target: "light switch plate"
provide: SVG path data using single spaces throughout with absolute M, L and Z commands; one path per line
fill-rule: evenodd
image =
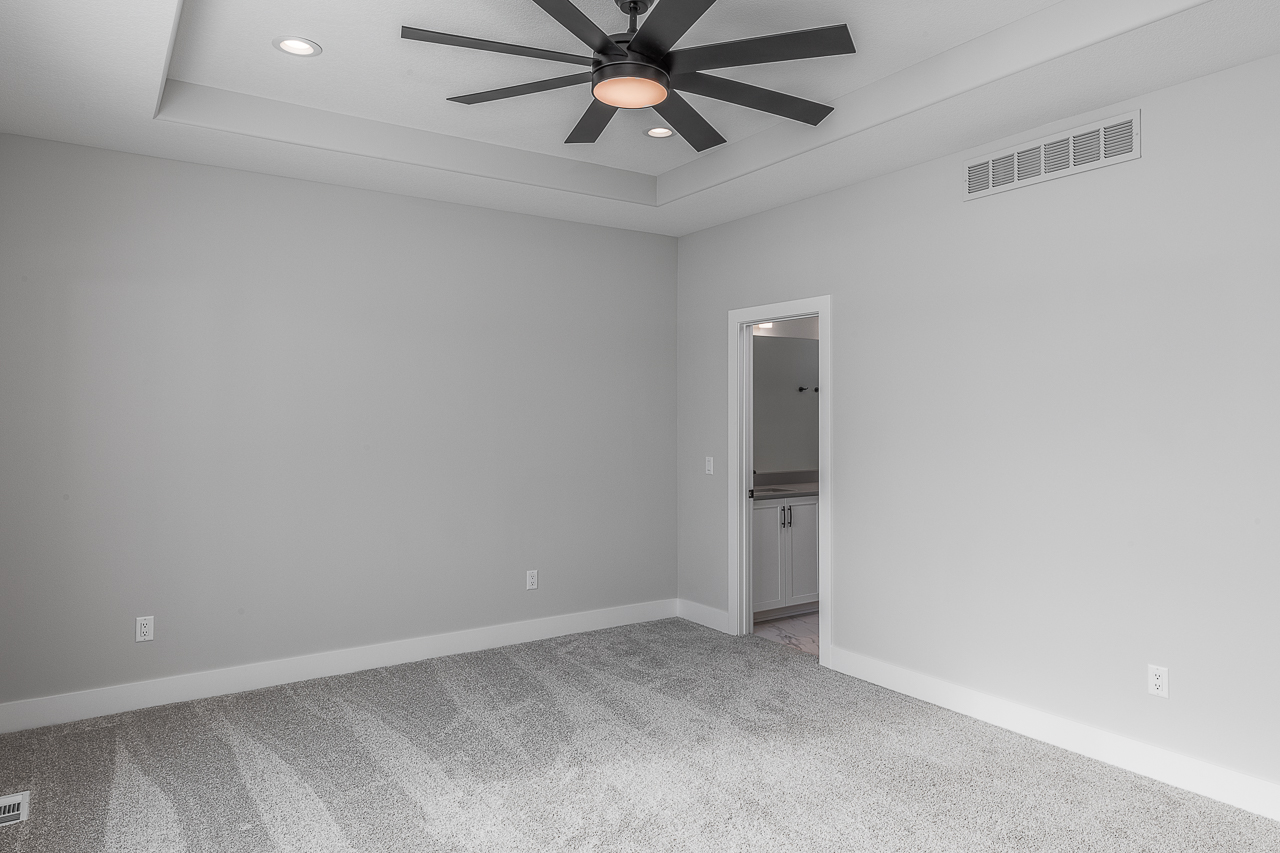
M 714 472 L 714 458 L 710 456 L 705 457 L 705 473 L 708 475 L 712 475 Z

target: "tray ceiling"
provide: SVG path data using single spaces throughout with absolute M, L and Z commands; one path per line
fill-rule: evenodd
M 847 22 L 858 54 L 714 72 L 836 106 L 835 112 L 815 128 L 693 95 L 688 97 L 729 142 L 698 155 L 679 137 L 652 139 L 643 130 L 663 123 L 652 110 L 622 111 L 594 146 L 562 143 L 591 98 L 586 85 L 476 106 L 449 103 L 450 96 L 572 73 L 574 66 L 402 40 L 398 27 L 408 25 L 586 55 L 588 51 L 529 0 L 395 0 L 372 5 L 320 0 L 257 3 L 239 0 L 120 0 L 106 4 L 10 1 L 0 13 L 0 131 L 352 186 L 669 234 L 681 234 L 1018 133 L 1280 50 L 1280 5 L 1268 0 L 930 0 L 720 0 L 679 43 L 680 47 Z M 608 33 L 626 29 L 613 0 L 577 0 L 580 7 Z M 324 47 L 319 57 L 293 58 L 271 47 L 282 34 L 307 37 Z
M 591 100 L 587 85 L 471 107 L 446 101 L 448 97 L 573 73 L 583 69 L 542 60 L 405 41 L 398 36 L 401 24 L 590 56 L 589 51 L 530 0 L 494 0 L 468 3 L 410 0 L 365 5 L 333 0 L 292 0 L 269 4 L 245 0 L 186 0 L 169 74 L 170 78 L 383 122 L 658 176 L 699 156 L 679 138 L 652 139 L 643 132 L 664 122 L 651 110 L 622 111 L 595 145 L 565 145 L 563 140 Z M 746 3 L 720 0 L 680 42 L 686 46 L 848 22 L 860 52 L 854 56 L 830 57 L 713 72 L 824 103 L 1052 4 L 1056 0 L 986 0 L 980 3 L 817 0 Z M 786 120 L 692 94 L 697 107 L 731 144 Z M 321 44 L 325 52 L 313 59 L 297 59 L 269 48 L 273 37 L 298 33 Z M 576 0 L 606 33 L 626 30 L 626 20 L 612 0 Z

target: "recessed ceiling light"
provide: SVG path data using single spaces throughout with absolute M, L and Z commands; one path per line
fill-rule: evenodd
M 289 54 L 297 56 L 312 56 L 319 55 L 322 51 L 321 47 L 315 42 L 297 36 L 282 36 L 273 40 L 273 45 L 280 50 Z
M 656 138 L 664 138 L 672 136 L 673 132 L 671 129 L 663 127 L 655 127 L 647 130 L 647 135 Z

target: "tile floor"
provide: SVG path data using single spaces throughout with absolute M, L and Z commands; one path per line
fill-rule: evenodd
M 754 634 L 770 641 L 789 646 L 798 650 L 815 656 L 819 654 L 819 631 L 818 612 L 755 623 Z

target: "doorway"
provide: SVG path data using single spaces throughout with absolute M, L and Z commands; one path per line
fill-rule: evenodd
M 753 324 L 752 334 L 752 479 L 747 492 L 751 503 L 751 582 L 753 633 L 764 638 L 818 656 L 820 596 L 818 587 L 817 506 L 820 493 L 818 480 L 819 328 L 817 315 Z
M 730 484 L 729 629 L 739 635 L 759 632 L 765 637 L 826 658 L 834 615 L 831 611 L 831 526 L 832 484 L 830 460 L 831 412 L 830 297 L 806 299 L 729 312 Z

